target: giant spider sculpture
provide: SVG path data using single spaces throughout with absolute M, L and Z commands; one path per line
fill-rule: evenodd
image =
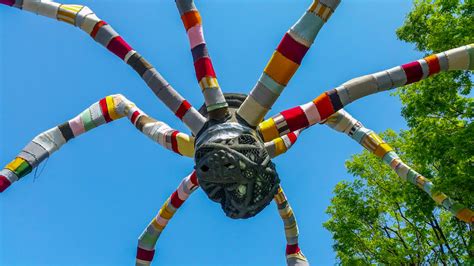
M 366 127 L 341 108 L 358 99 L 379 92 L 416 82 L 442 71 L 474 69 L 474 44 L 466 45 L 383 71 L 353 79 L 334 89 L 325 92 L 310 102 L 284 111 L 262 122 L 267 113 L 300 65 L 304 56 L 321 28 L 334 12 L 341 0 L 315 0 L 303 15 L 286 33 L 268 63 L 258 81 L 248 96 L 237 94 L 223 94 L 218 84 L 204 39 L 200 15 L 192 0 L 175 0 L 189 39 L 197 78 L 205 99 L 205 105 L 199 111 L 192 107 L 160 74 L 147 60 L 136 51 L 109 25 L 98 17 L 86 6 L 60 4 L 52 1 L 30 0 L 0 0 L 0 3 L 66 22 L 80 28 L 134 69 L 158 97 L 192 132 L 192 136 L 175 130 L 147 115 L 121 94 L 108 96 L 95 103 L 74 118 L 35 137 L 0 173 L 0 192 L 29 173 L 43 161 L 70 140 L 94 128 L 126 116 L 138 130 L 169 150 L 187 157 L 194 157 L 195 164 L 194 171 L 185 177 L 141 235 L 138 242 L 136 265 L 149 265 L 153 258 L 157 239 L 171 218 L 192 192 L 201 187 L 211 200 L 220 203 L 225 214 L 231 218 L 249 218 L 257 214 L 274 199 L 284 224 L 287 242 L 286 257 L 287 265 L 309 265 L 298 245 L 298 229 L 295 217 L 281 186 L 279 178 L 271 159 L 284 153 L 293 145 L 303 130 L 318 123 L 327 125 L 337 131 L 345 133 L 385 162 L 404 180 L 416 185 L 454 215 L 469 224 L 474 221 L 473 212 L 435 189 L 433 183 L 402 162 L 393 149 L 371 130 Z

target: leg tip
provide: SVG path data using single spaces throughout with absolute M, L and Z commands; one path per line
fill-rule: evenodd
M 286 250 L 286 255 L 287 265 L 290 266 L 309 266 L 309 263 L 307 259 L 302 252 L 299 247 L 297 243 L 292 245 L 287 245 Z
M 8 5 L 9 6 L 13 6 L 15 4 L 15 0 L 0 0 L 0 4 Z
M 474 212 L 467 208 L 464 208 L 459 211 L 458 212 L 456 215 L 457 218 L 467 223 L 474 223 Z
M 7 189 L 11 184 L 11 182 L 4 176 L 0 175 L 0 193 Z
M 287 255 L 287 265 L 290 266 L 308 266 L 310 265 L 308 261 L 301 251 L 299 253 Z
M 150 265 L 155 253 L 155 250 L 146 250 L 139 247 L 137 247 L 136 266 L 145 266 Z

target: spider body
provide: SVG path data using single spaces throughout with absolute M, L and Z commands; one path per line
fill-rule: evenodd
M 199 183 L 210 199 L 221 204 L 223 210 L 229 218 L 248 218 L 257 214 L 269 204 L 277 192 L 280 181 L 274 165 L 266 149 L 263 141 L 256 130 L 250 127 L 236 117 L 236 110 L 245 99 L 245 95 L 230 94 L 225 96 L 228 101 L 235 100 L 229 107 L 229 115 L 222 121 L 209 120 L 196 137 L 195 169 Z

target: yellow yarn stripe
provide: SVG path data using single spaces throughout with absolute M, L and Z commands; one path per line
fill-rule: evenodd
M 287 148 L 282 138 L 280 137 L 275 139 L 274 138 L 273 142 L 275 145 L 275 151 L 276 155 L 279 155 L 285 153 L 287 150 Z
M 207 77 L 203 77 L 199 83 L 200 86 L 203 91 L 206 89 L 212 88 L 219 89 L 219 85 L 217 80 L 216 78 L 205 76 Z
M 324 21 L 327 22 L 328 18 L 329 19 L 333 12 L 330 8 L 322 4 L 318 1 L 314 1 L 312 5 L 310 7 L 308 11 L 313 13 L 318 16 Z
M 259 124 L 259 130 L 262 135 L 264 141 L 266 142 L 270 141 L 279 137 L 279 133 L 277 129 L 276 125 L 272 117 L 269 119 L 268 119 Z
M 194 138 L 193 138 L 186 134 L 182 133 L 178 133 L 176 137 L 179 153 L 187 157 L 193 157 L 194 155 Z
M 163 218 L 168 220 L 172 218 L 174 214 L 174 213 L 167 209 L 169 202 L 169 198 L 161 208 L 158 215 Z
M 278 83 L 282 85 L 287 85 L 289 81 L 297 70 L 299 66 L 298 64 L 287 58 L 284 55 L 275 50 L 270 60 L 264 70 L 265 73 Z
M 120 118 L 124 116 L 119 114 L 116 111 L 114 99 L 112 96 L 107 96 L 106 99 L 107 107 L 109 115 L 112 120 L 115 120 Z
M 61 5 L 59 8 L 57 15 L 57 19 L 61 21 L 63 21 L 73 25 L 75 25 L 75 19 L 77 15 L 77 13 L 84 7 L 80 5 Z
M 22 164 L 26 162 L 23 158 L 19 157 L 16 157 L 14 160 L 7 165 L 6 166 L 5 168 L 10 170 L 10 171 L 14 172 L 22 166 Z

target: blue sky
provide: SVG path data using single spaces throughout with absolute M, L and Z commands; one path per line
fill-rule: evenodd
M 70 142 L 50 158 L 40 177 L 29 175 L 0 195 L 0 265 L 133 265 L 138 236 L 180 182 L 193 168 L 192 160 L 173 154 L 152 142 L 123 120 L 96 129 Z M 186 132 L 186 129 L 151 92 L 135 72 L 77 28 L 2 5 L 0 9 L 0 164 L 7 164 L 37 134 L 70 119 L 106 95 L 122 93 L 150 115 Z M 422 56 L 412 46 L 396 40 L 395 29 L 402 25 L 405 16 L 411 7 L 410 1 L 345 0 L 321 31 L 299 70 L 270 114 L 308 101 L 349 79 L 408 62 Z M 246 220 L 233 220 L 226 217 L 218 205 L 210 201 L 202 191 L 197 190 L 175 216 L 159 239 L 154 265 L 285 265 L 285 241 L 283 227 L 274 202 L 256 217 Z M 221 87 L 228 92 L 249 92 L 284 33 L 299 18 L 311 1 L 275 1 L 265 0 L 225 1 L 197 1 L 204 23 L 206 38 Z M 283 186 L 296 215 L 300 229 L 300 246 L 313 265 L 330 265 L 335 263 L 331 234 L 322 227 L 335 183 L 353 178 L 345 171 L 344 162 L 363 149 L 347 137 L 322 126 L 315 126 L 302 135 L 292 150 L 275 160 Z M 116 29 L 132 46 L 149 60 L 177 90 L 195 106 L 201 106 L 203 99 L 195 79 L 187 38 L 173 1 L 109 1 L 82 1 Z M 407 126 L 400 115 L 400 104 L 397 98 L 385 93 L 364 98 L 346 109 L 367 126 L 379 132 L 389 128 L 399 130 Z

